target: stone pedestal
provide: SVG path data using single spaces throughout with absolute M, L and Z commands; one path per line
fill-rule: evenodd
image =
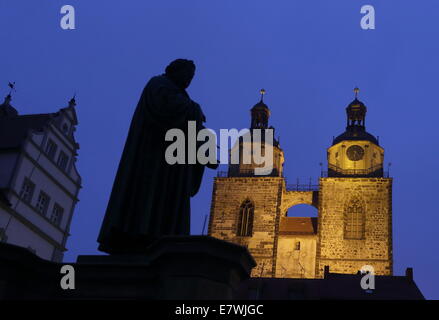
M 0 244 L 0 299 L 159 299 L 233 299 L 238 288 L 242 281 L 248 278 L 255 262 L 245 247 L 230 243 L 207 236 L 173 236 L 163 238 L 155 243 L 143 255 L 115 255 L 79 256 L 76 263 L 54 263 L 40 259 L 24 248 L 4 244 Z M 71 265 L 75 271 L 75 290 L 61 290 L 60 281 L 63 276 L 60 272 L 63 265 Z

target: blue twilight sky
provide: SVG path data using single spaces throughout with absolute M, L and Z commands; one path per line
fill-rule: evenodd
M 249 109 L 259 100 L 259 88 L 266 88 L 265 101 L 272 110 L 271 124 L 276 127 L 286 159 L 285 173 L 289 180 L 318 178 L 320 161 L 326 163 L 326 148 L 330 146 L 332 136 L 343 132 L 345 124 L 345 108 L 352 99 L 354 86 L 361 87 L 360 98 L 368 105 L 367 130 L 380 137 L 380 143 L 385 149 L 386 162 L 392 162 L 391 173 L 394 178 L 393 209 L 395 275 L 401 275 L 408 266 L 414 267 L 415 280 L 426 297 L 439 299 L 437 226 L 439 222 L 437 207 L 438 149 L 438 105 L 436 98 L 439 68 L 439 0 L 300 0 L 295 1 L 215 0 L 156 1 L 0 0 L 0 96 L 7 95 L 7 81 L 16 81 L 17 89 L 12 102 L 21 114 L 52 112 L 65 105 L 76 91 L 79 122 L 76 137 L 80 145 L 78 167 L 84 181 L 73 220 L 66 261 L 74 261 L 77 255 L 97 253 L 97 237 L 133 112 L 143 87 L 150 77 L 161 73 L 171 60 L 181 57 L 194 59 L 198 70 L 188 93 L 203 106 L 210 128 L 244 128 L 249 126 Z M 192 234 L 201 234 L 204 216 L 209 213 L 214 172 L 209 170 L 205 176 L 201 191 L 192 201 Z M 376 12 L 376 31 L 360 29 L 360 7 L 367 4 L 374 5 Z M 62 30 L 60 8 L 67 3 L 76 8 L 76 30 Z

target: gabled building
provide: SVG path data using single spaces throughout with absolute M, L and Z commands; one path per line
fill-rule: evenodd
M 81 187 L 81 178 L 76 168 L 77 152 L 80 145 L 75 141 L 74 134 L 78 122 L 75 109 L 75 98 L 70 100 L 68 106 L 53 113 L 20 115 L 11 104 L 11 95 L 9 94 L 0 106 L 0 242 L 17 245 L 28 249 L 43 259 L 59 262 L 63 259 L 71 221 L 75 206 L 78 201 L 78 194 Z

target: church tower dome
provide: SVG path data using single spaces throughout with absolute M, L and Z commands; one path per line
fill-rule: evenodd
M 251 124 L 250 129 L 267 129 L 268 127 L 268 121 L 271 113 L 267 105 L 263 102 L 263 98 L 266 92 L 264 89 L 260 89 L 261 97 L 260 101 L 256 104 L 255 104 L 251 110 Z
M 367 110 L 367 108 L 364 103 L 358 100 L 358 96 L 359 88 L 354 88 L 355 95 L 355 99 L 347 106 L 346 111 L 347 120 L 346 131 L 336 137 L 333 141 L 333 145 L 345 140 L 366 140 L 371 142 L 379 146 L 378 140 L 371 134 L 366 131 L 365 125 L 365 121 Z
M 373 135 L 367 132 L 365 126 L 365 121 L 367 110 L 366 105 L 358 99 L 359 88 L 354 88 L 355 98 L 346 108 L 347 123 L 345 132 L 333 139 L 332 145 L 328 150 L 328 176 L 383 176 L 383 171 L 384 151 L 379 145 L 377 138 Z
M 279 139 L 275 139 L 275 130 L 273 126 L 269 126 L 269 118 L 271 114 L 270 110 L 263 100 L 266 91 L 262 88 L 260 91 L 261 96 L 260 101 L 253 106 L 250 110 L 251 116 L 251 123 L 248 133 L 240 136 L 231 150 L 231 159 L 234 158 L 238 159 L 238 163 L 230 163 L 228 172 L 228 176 L 245 176 L 252 177 L 256 175 L 256 169 L 264 168 L 266 164 L 256 163 L 254 160 L 258 150 L 272 162 L 271 168 L 267 169 L 267 176 L 281 177 L 283 173 L 284 154 L 280 146 Z M 265 153 L 272 149 L 272 154 Z

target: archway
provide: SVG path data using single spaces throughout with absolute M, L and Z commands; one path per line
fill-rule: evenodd
M 314 206 L 307 204 L 298 204 L 291 207 L 286 211 L 285 216 L 288 217 L 313 217 L 317 218 L 318 216 L 318 210 Z

